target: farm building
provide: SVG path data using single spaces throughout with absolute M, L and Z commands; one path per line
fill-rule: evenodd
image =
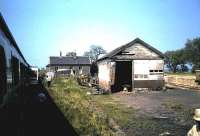
M 90 74 L 90 68 L 91 64 L 89 59 L 88 57 L 80 56 L 76 56 L 76 54 L 72 55 L 74 56 L 61 56 L 63 55 L 57 56 L 50 56 L 49 60 L 49 64 L 47 66 L 47 71 L 50 72 L 54 72 L 56 74 L 58 73 L 64 75 L 68 75 L 72 73 L 75 75 L 86 75 Z
M 164 55 L 159 51 L 151 46 L 140 39 L 136 38 L 135 40 L 112 51 L 98 60 L 97 62 L 98 68 L 98 74 L 99 84 L 100 88 L 101 88 L 107 91 L 118 91 L 123 90 L 124 86 L 130 90 L 134 90 L 136 88 L 160 89 L 164 87 L 164 72 L 163 74 L 164 66 Z

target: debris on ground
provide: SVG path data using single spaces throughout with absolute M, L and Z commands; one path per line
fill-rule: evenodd
M 43 93 L 39 93 L 37 96 L 38 101 L 42 103 L 46 101 L 47 99 L 46 95 Z
M 164 132 L 164 133 L 159 134 L 159 136 L 167 136 L 172 135 L 168 132 Z
M 91 92 L 87 91 L 86 95 L 91 95 Z

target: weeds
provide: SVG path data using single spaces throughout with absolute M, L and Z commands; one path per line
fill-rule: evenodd
M 171 101 L 167 101 L 162 104 L 166 109 L 171 110 L 176 110 L 174 111 L 182 110 L 183 109 L 183 105 L 179 103 Z
M 128 123 L 128 122 L 130 118 L 130 116 L 134 116 L 135 114 L 135 112 L 133 108 L 128 108 L 125 106 L 121 104 L 117 101 L 115 101 L 113 100 L 111 95 L 107 94 L 108 95 L 98 95 L 93 97 L 93 101 L 94 101 L 102 108 L 105 113 L 107 113 L 107 114 L 109 118 L 113 118 L 116 122 L 118 125 L 123 126 Z
M 73 78 L 65 79 L 59 78 L 54 80 L 51 89 L 50 93 L 54 99 L 56 103 L 60 108 L 66 117 L 75 129 L 79 135 L 88 135 L 95 136 L 99 135 L 106 136 L 114 135 L 113 131 L 111 129 L 108 125 L 108 119 L 106 115 L 102 112 L 101 113 L 93 103 L 92 105 L 92 101 L 90 96 L 86 95 L 87 91 L 81 88 Z

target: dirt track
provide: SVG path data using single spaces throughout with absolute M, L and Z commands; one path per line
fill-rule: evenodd
M 185 107 L 191 108 L 194 107 L 200 107 L 200 92 L 195 91 L 191 90 L 173 89 L 169 89 L 165 92 L 160 92 L 142 93 L 130 94 L 130 95 L 118 93 L 114 94 L 114 98 L 121 101 L 123 103 L 130 107 L 132 107 L 139 110 L 140 111 L 150 115 L 159 114 L 165 109 L 163 106 L 164 103 L 169 101 L 181 104 Z
M 125 130 L 128 135 L 135 133 L 135 135 L 158 135 L 162 133 L 169 133 L 169 135 L 181 135 L 179 136 L 185 135 L 192 125 L 193 124 L 192 115 L 193 109 L 196 108 L 200 107 L 200 92 L 196 91 L 179 89 L 169 89 L 165 92 L 138 93 L 134 94 L 122 94 L 122 92 L 117 93 L 113 94 L 113 98 L 124 104 L 129 107 L 132 108 L 136 109 L 137 120 L 135 118 L 129 123 L 128 127 L 124 127 L 124 132 Z M 148 129 L 149 124 L 153 124 L 152 128 Z M 141 126 L 141 124 L 146 124 L 144 123 L 148 124 L 145 126 Z M 131 116 L 130 119 L 131 121 Z

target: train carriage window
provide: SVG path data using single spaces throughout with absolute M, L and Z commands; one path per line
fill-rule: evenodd
M 4 50 L 0 45 L 0 103 L 2 103 L 2 99 L 4 95 L 6 92 L 6 62 Z
M 13 79 L 14 85 L 17 85 L 19 81 L 19 60 L 13 56 L 12 57 L 12 67 Z
M 19 79 L 24 79 L 25 73 L 25 67 L 23 63 L 20 63 L 20 76 L 21 78 Z

